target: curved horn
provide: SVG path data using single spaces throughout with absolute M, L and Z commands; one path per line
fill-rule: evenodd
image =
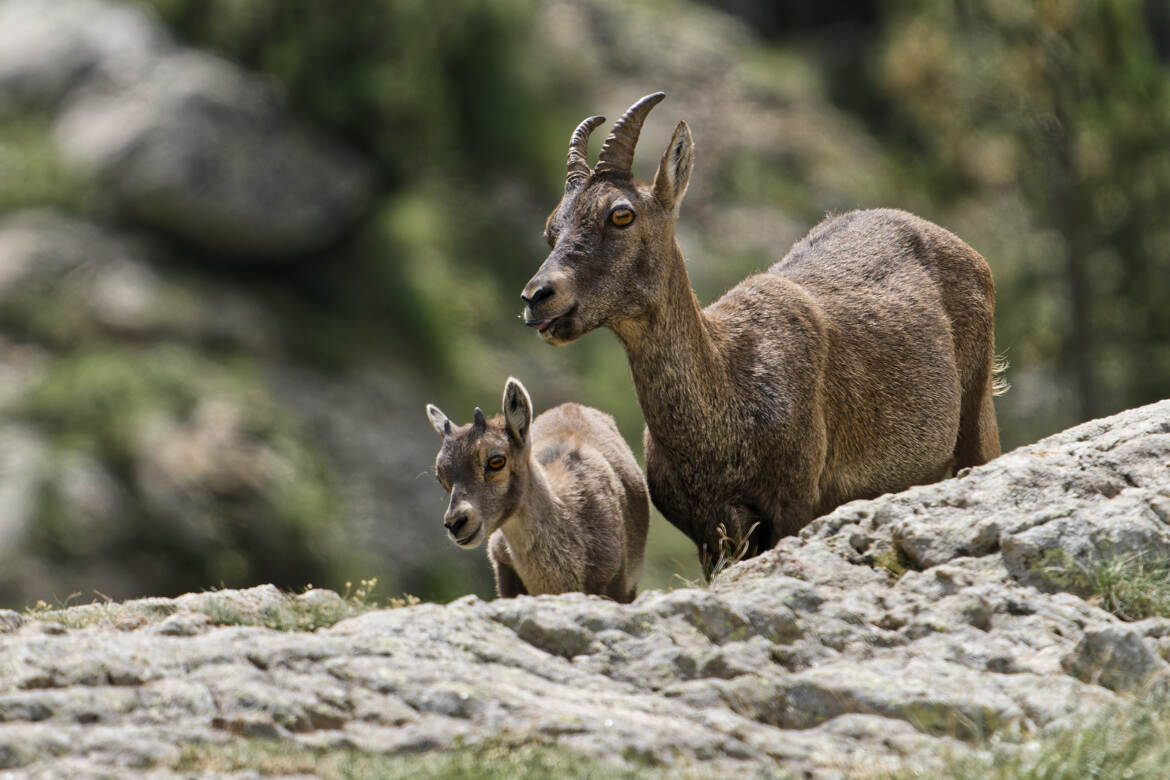
M 474 425 L 477 429 L 482 430 L 486 427 L 486 422 L 484 414 L 480 408 L 476 406 L 474 413 Z
M 586 119 L 580 123 L 573 133 L 570 141 L 567 162 L 566 190 L 572 189 L 586 179 L 592 173 L 588 161 L 588 140 L 591 133 L 606 120 L 604 116 L 594 116 Z
M 645 96 L 629 108 L 615 124 L 600 152 L 599 161 L 596 169 L 597 173 L 609 171 L 629 174 L 631 170 L 635 147 L 644 121 L 650 110 L 665 97 L 665 93 L 657 92 Z

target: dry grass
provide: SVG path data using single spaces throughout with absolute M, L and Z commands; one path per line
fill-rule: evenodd
M 1126 778 L 1133 780 L 1165 780 L 1170 774 L 1170 701 L 1166 695 L 1151 694 L 1112 712 L 1102 713 L 1079 727 L 1042 735 L 1027 742 L 998 744 L 987 753 L 955 761 L 942 772 L 931 772 L 929 780 L 1072 780 Z M 893 775 L 898 779 L 927 777 L 919 772 Z
M 377 609 L 415 606 L 420 600 L 411 594 L 380 603 L 372 597 L 378 579 L 372 578 L 360 582 L 357 586 L 347 583 L 342 595 L 307 587 L 300 593 L 283 592 L 279 599 L 254 606 L 233 596 L 237 591 L 208 591 L 204 598 L 189 607 L 191 611 L 206 615 L 214 625 L 259 626 L 275 630 L 309 632 L 334 625 L 342 620 Z M 68 606 L 75 594 L 56 606 L 40 601 L 25 611 L 25 618 L 59 624 L 68 629 L 79 629 L 94 626 L 111 627 L 129 630 L 160 622 L 181 608 L 173 599 L 157 598 L 139 599 L 120 603 L 107 598 L 89 604 Z

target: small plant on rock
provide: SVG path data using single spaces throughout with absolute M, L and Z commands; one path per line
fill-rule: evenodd
M 1086 567 L 1086 572 L 1093 595 L 1090 600 L 1123 620 L 1130 621 L 1140 620 L 1149 617 L 1170 617 L 1170 558 L 1137 554 L 1126 557 L 1104 560 Z
M 759 525 L 758 521 L 752 524 L 743 534 L 736 537 L 731 537 L 723 523 L 719 523 L 715 529 L 718 536 L 718 547 L 715 555 L 708 555 L 703 548 L 699 549 L 703 571 L 708 585 L 723 571 L 744 559 L 750 551 L 752 535 Z
M 309 632 L 334 625 L 342 620 L 380 608 L 371 596 L 378 582 L 376 578 L 363 579 L 355 588 L 352 582 L 346 582 L 344 592 L 339 594 L 329 590 L 314 589 L 310 583 L 301 594 L 283 594 L 278 602 L 268 603 L 256 610 L 245 608 L 229 599 L 210 599 L 195 609 L 209 616 L 213 624 L 261 626 L 280 631 L 302 631 Z M 400 598 L 392 598 L 386 606 L 396 608 L 418 604 L 420 599 L 410 594 Z
M 955 760 L 942 771 L 897 773 L 889 779 L 925 778 L 955 780 L 1080 780 L 1084 778 L 1133 778 L 1163 780 L 1170 762 L 1170 704 L 1163 694 L 1149 694 L 1114 710 L 1103 713 L 1076 727 L 1042 734 L 1034 741 L 1024 743 L 1006 742 L 994 745 L 990 751 Z

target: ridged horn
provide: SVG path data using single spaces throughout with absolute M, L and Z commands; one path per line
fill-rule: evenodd
M 601 149 L 596 172 L 606 172 L 631 173 L 635 147 L 644 121 L 650 110 L 666 97 L 664 92 L 657 92 L 645 96 L 632 105 L 615 124 L 611 133 Z
M 567 166 L 566 191 L 574 188 L 590 176 L 591 170 L 588 161 L 588 140 L 592 132 L 606 120 L 604 116 L 594 116 L 586 119 L 580 123 L 572 134 L 569 146 Z
M 476 407 L 474 413 L 474 424 L 475 428 L 482 431 L 486 426 L 486 420 L 483 411 L 478 407 Z

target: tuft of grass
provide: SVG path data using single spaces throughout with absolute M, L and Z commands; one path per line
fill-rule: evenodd
M 375 777 L 387 780 L 463 779 L 468 780 L 513 780 L 519 778 L 564 778 L 568 780 L 646 777 L 644 772 L 604 763 L 564 748 L 533 744 L 519 745 L 487 744 L 405 755 L 382 755 L 349 748 L 328 750 L 303 747 L 294 743 L 276 740 L 250 739 L 224 744 L 197 744 L 184 746 L 173 769 L 182 772 L 230 773 L 252 771 L 264 776 L 303 774 L 330 780 Z
M 1170 617 L 1170 556 L 1139 553 L 1126 556 L 1105 557 L 1083 562 L 1077 560 L 1063 550 L 1053 550 L 1049 556 L 1052 562 L 1043 565 L 1046 578 L 1061 584 L 1123 620 L 1134 621 L 1150 617 Z
M 884 569 L 891 577 L 894 582 L 898 581 L 906 572 L 914 568 L 899 550 L 890 548 L 877 553 L 874 557 L 873 564 L 875 568 Z
M 308 596 L 315 591 L 309 585 L 301 595 L 285 594 L 280 601 L 255 611 L 242 608 L 227 599 L 210 599 L 195 610 L 205 614 L 217 625 L 234 625 L 259 626 L 280 631 L 310 632 L 331 626 L 341 621 L 382 607 L 371 598 L 377 583 L 377 578 L 362 580 L 355 589 L 352 582 L 345 582 L 345 592 L 338 597 L 313 598 Z M 419 599 L 411 594 L 401 598 L 392 598 L 385 606 L 395 608 L 418 605 Z M 328 591 L 317 591 L 323 594 L 338 595 Z
M 972 755 L 953 761 L 942 772 L 894 774 L 891 778 L 917 778 L 926 777 L 953 780 L 1081 780 L 1085 778 L 1130 778 L 1134 780 L 1164 780 L 1170 767 L 1170 698 L 1163 694 L 1151 694 L 1112 711 L 1100 714 L 1077 727 L 1044 734 L 1031 741 L 1018 743 L 1001 743 L 987 753 Z
M 1125 621 L 1135 621 L 1150 617 L 1170 617 L 1170 558 L 1154 558 L 1150 556 L 1137 554 L 1124 558 L 1115 558 L 1098 562 L 1086 568 L 1086 575 L 1093 594 L 1089 600 Z
M 84 628 L 93 625 L 113 626 L 129 612 L 121 605 L 106 599 L 86 604 L 70 605 L 81 596 L 80 592 L 75 592 L 53 604 L 40 600 L 25 609 L 24 616 L 31 620 L 37 620 L 58 624 L 68 629 Z

